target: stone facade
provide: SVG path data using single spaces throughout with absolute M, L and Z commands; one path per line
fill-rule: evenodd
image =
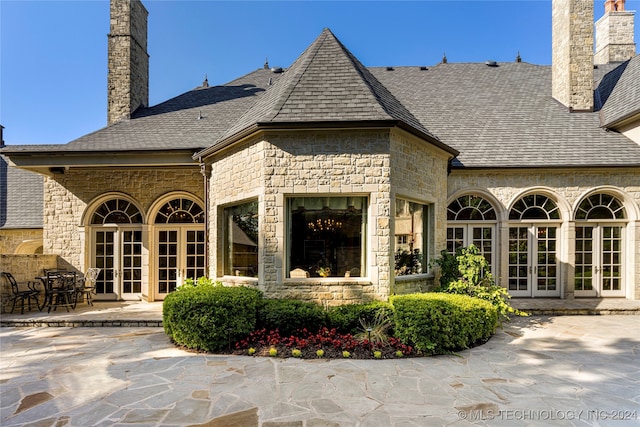
M 636 46 L 634 42 L 634 17 L 635 13 L 632 11 L 616 11 L 606 13 L 595 23 L 596 33 L 596 40 L 594 62 L 596 64 L 605 64 L 613 62 L 622 62 L 627 60 L 634 56 L 636 52 Z
M 143 229 L 145 238 L 145 274 L 144 281 L 148 284 L 153 281 L 153 275 L 149 267 L 154 262 L 148 258 L 150 235 L 150 225 L 154 220 L 152 209 L 158 201 L 172 194 L 186 193 L 192 195 L 196 199 L 204 200 L 204 190 L 203 179 L 198 166 L 186 168 L 133 169 L 121 170 L 79 170 L 71 169 L 63 174 L 45 178 L 44 232 L 44 254 L 58 254 L 69 267 L 83 272 L 93 262 L 90 258 L 91 250 L 87 227 L 89 223 L 92 209 L 96 207 L 94 201 L 105 195 L 112 197 L 124 196 L 133 201 L 139 207 L 144 219 Z
M 44 274 L 44 269 L 55 269 L 59 268 L 58 259 L 57 255 L 10 255 L 0 254 L 0 272 L 8 272 L 12 274 L 18 283 L 37 282 L 36 277 Z M 11 293 L 10 283 L 0 276 L 0 312 L 5 313 L 11 306 L 7 307 L 7 300 Z
M 42 253 L 42 240 L 43 234 L 42 229 L 2 229 L 0 232 L 0 254 L 29 253 L 31 254 Z
M 108 37 L 108 123 L 112 124 L 120 120 L 130 118 L 132 113 L 141 105 L 148 106 L 148 79 L 149 59 L 147 51 L 147 20 L 148 12 L 139 0 L 111 0 L 111 12 L 110 33 Z
M 317 131 L 269 133 L 211 157 L 212 165 L 210 192 L 210 209 L 217 214 L 211 221 L 212 275 L 226 284 L 252 284 L 262 290 L 267 297 L 294 298 L 316 301 L 331 305 L 388 299 L 392 291 L 393 277 L 393 196 L 399 195 L 433 206 L 436 213 L 431 227 L 444 224 L 447 154 L 416 138 L 397 130 L 364 131 Z M 368 197 L 367 278 L 312 278 L 304 279 L 288 278 L 286 260 L 286 199 L 294 195 L 351 195 Z M 229 277 L 223 275 L 223 229 L 222 214 L 225 206 L 253 199 L 258 200 L 260 219 L 259 279 Z M 434 235 L 430 249 L 433 254 L 444 244 L 444 233 L 432 231 Z M 419 281 L 425 282 L 430 278 L 426 273 Z
M 627 216 L 625 223 L 625 252 L 626 260 L 624 280 L 627 298 L 640 299 L 640 170 L 636 168 L 628 168 L 614 169 L 604 169 L 548 171 L 543 170 L 485 171 L 453 171 L 448 180 L 448 192 L 450 201 L 464 194 L 482 194 L 491 201 L 498 215 L 498 254 L 500 254 L 498 274 L 494 274 L 501 285 L 506 286 L 508 246 L 507 241 L 508 221 L 508 213 L 513 203 L 523 195 L 533 193 L 546 195 L 556 202 L 561 212 L 561 249 L 560 253 L 562 298 L 573 298 L 574 259 L 575 255 L 575 211 L 580 202 L 588 195 L 601 192 L 615 195 L 624 205 Z
M 571 110 L 591 111 L 593 107 L 593 44 L 594 40 L 593 23 L 594 12 L 592 0 L 552 0 L 552 96 Z

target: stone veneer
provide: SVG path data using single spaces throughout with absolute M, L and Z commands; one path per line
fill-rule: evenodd
M 143 215 L 147 215 L 152 204 L 161 197 L 171 192 L 184 191 L 203 200 L 203 179 L 198 166 L 191 168 L 181 168 L 171 169 L 167 167 L 154 170 L 146 169 L 106 170 L 79 170 L 71 169 L 63 174 L 45 178 L 44 223 L 44 254 L 57 254 L 73 267 L 81 271 L 85 270 L 89 249 L 86 245 L 83 230 L 84 215 L 88 204 L 98 197 L 107 193 L 124 194 L 135 200 Z
M 593 0 L 552 0 L 552 96 L 571 110 L 585 110 L 589 111 L 593 109 L 593 19 L 594 15 Z
M 58 259 L 57 255 L 14 255 L 0 254 L 0 272 L 7 272 L 11 273 L 19 284 L 23 284 L 30 281 L 38 283 L 39 282 L 34 278 L 44 274 L 44 269 L 54 269 L 59 268 Z M 12 308 L 8 304 L 11 293 L 10 285 L 6 279 L 0 275 L 0 313 L 4 313 Z
M 266 133 L 255 139 L 217 154 L 208 160 L 213 162 L 210 191 L 210 209 L 217 214 L 211 218 L 211 233 L 212 275 L 227 284 L 252 284 L 262 290 L 267 297 L 294 298 L 321 302 L 327 306 L 376 300 L 386 300 L 392 292 L 393 274 L 393 195 L 397 194 L 418 202 L 433 203 L 441 212 L 435 216 L 434 223 L 444 225 L 447 158 L 443 152 L 398 130 L 356 131 L 317 131 Z M 367 257 L 367 278 L 287 279 L 285 218 L 287 197 L 294 195 L 350 195 L 366 195 L 369 199 Z M 252 199 L 258 200 L 260 220 L 259 279 L 252 279 L 223 276 L 222 221 L 224 207 Z M 444 230 L 438 234 L 435 246 L 444 247 Z M 430 277 L 425 274 L 418 282 L 426 282 Z
M 35 249 L 36 252 L 31 251 L 28 253 L 39 253 L 36 251 L 41 251 L 43 233 L 42 229 L 0 229 L 0 254 L 12 254 L 22 245 L 23 247 L 25 242 L 33 242 L 35 245 L 30 245 L 30 249 Z M 37 247 L 41 247 L 38 250 Z
M 616 11 L 606 13 L 595 23 L 596 33 L 596 40 L 594 62 L 596 64 L 605 64 L 613 62 L 623 62 L 635 56 L 636 52 L 636 46 L 634 42 L 634 11 Z
M 575 210 L 584 197 L 596 192 L 603 192 L 615 195 L 624 203 L 628 219 L 624 253 L 627 260 L 625 266 L 625 285 L 632 284 L 629 297 L 640 300 L 640 170 L 636 168 L 568 169 L 561 170 L 525 170 L 467 171 L 453 170 L 448 180 L 448 192 L 450 200 L 465 194 L 479 194 L 497 200 L 498 206 L 491 200 L 498 216 L 502 221 L 498 226 L 500 234 L 500 226 L 504 227 L 503 234 L 508 230 L 508 210 L 515 201 L 525 194 L 533 193 L 549 195 L 557 204 L 561 211 L 562 229 L 559 238 L 565 243 L 561 250 L 560 261 L 565 267 L 561 269 L 561 285 L 564 290 L 563 298 L 573 298 L 573 271 L 575 252 L 574 223 L 573 219 Z M 499 280 L 507 275 L 506 263 L 508 252 L 505 235 L 501 249 L 499 241 L 496 253 L 500 258 L 500 273 L 495 275 Z
M 139 0 L 111 0 L 110 11 L 110 33 L 108 37 L 108 123 L 112 124 L 122 119 L 129 119 L 134 111 L 141 105 L 148 106 L 148 91 L 149 57 L 147 51 L 147 20 L 148 12 Z

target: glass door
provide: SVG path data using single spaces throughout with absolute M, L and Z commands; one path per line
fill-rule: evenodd
M 517 297 L 556 297 L 560 295 L 558 278 L 557 239 L 557 227 L 530 224 L 509 228 L 509 267 L 508 290 L 511 295 Z
M 103 228 L 95 230 L 93 238 L 94 243 L 93 248 L 94 252 L 93 263 L 96 267 L 102 269 L 96 281 L 96 299 L 111 300 L 137 300 L 141 299 L 142 275 L 142 232 L 137 230 L 107 229 Z
M 619 225 L 595 224 L 576 227 L 576 244 L 575 277 L 574 282 L 576 296 L 593 297 L 624 297 L 623 276 L 623 227 Z
M 493 254 L 494 246 L 493 241 L 495 233 L 493 225 L 481 225 L 468 224 L 462 225 L 449 226 L 447 229 L 447 251 L 455 256 L 457 250 L 462 247 L 466 247 L 472 244 L 478 248 L 480 252 L 485 258 L 489 266 L 490 272 L 492 272 L 493 268 L 494 252 Z
M 205 275 L 205 233 L 202 227 L 193 227 L 183 226 L 170 229 L 158 230 L 157 241 L 157 282 L 156 299 L 160 300 L 180 286 L 187 278 L 196 279 Z

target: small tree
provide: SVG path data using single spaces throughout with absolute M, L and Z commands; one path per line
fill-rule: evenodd
M 512 307 L 509 302 L 510 296 L 505 288 L 498 286 L 489 270 L 489 266 L 485 258 L 474 244 L 464 248 L 459 248 L 455 256 L 443 250 L 439 259 L 434 260 L 435 264 L 439 265 L 441 270 L 440 285 L 435 291 L 453 294 L 459 294 L 477 297 L 488 301 L 496 307 L 501 320 L 509 320 L 509 314 L 522 315 L 528 315 Z

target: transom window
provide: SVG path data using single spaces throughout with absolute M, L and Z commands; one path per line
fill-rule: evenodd
M 142 216 L 137 207 L 125 199 L 115 198 L 102 203 L 95 211 L 91 220 L 91 224 L 138 224 L 142 223 Z
M 395 258 L 395 272 L 396 276 L 427 273 L 428 233 L 428 206 L 401 199 L 396 199 L 395 224 L 395 235 L 396 239 Z
M 488 201 L 481 197 L 476 195 L 466 195 L 456 199 L 456 200 L 449 204 L 447 211 L 447 221 L 456 221 L 489 220 L 496 221 L 496 214 L 494 208 Z
M 201 206 L 197 203 L 191 200 L 184 198 L 177 198 L 168 202 L 161 208 L 156 216 L 155 223 L 204 223 L 204 212 Z
M 224 269 L 226 275 L 244 276 L 251 277 L 258 277 L 258 201 L 249 202 L 224 209 L 226 230 L 225 237 L 225 262 Z
M 492 204 L 481 196 L 470 194 L 459 197 L 448 205 L 447 212 L 448 227 L 447 228 L 447 251 L 454 256 L 460 248 L 468 246 L 472 244 L 479 248 L 480 252 L 486 259 L 491 270 L 494 257 L 495 239 L 495 225 L 497 218 L 496 212 Z
M 509 217 L 510 220 L 555 220 L 560 219 L 560 212 L 555 202 L 545 195 L 533 194 L 520 198 L 514 205 L 510 212 Z
M 577 209 L 576 216 L 576 220 L 597 220 L 620 219 L 625 219 L 626 215 L 625 210 L 621 202 L 614 196 L 607 194 L 595 194 L 582 201 Z
M 288 200 L 288 231 L 289 237 L 288 254 L 289 277 L 359 277 L 365 275 L 366 257 L 365 245 L 366 239 L 367 209 L 368 202 L 366 197 L 296 197 Z

